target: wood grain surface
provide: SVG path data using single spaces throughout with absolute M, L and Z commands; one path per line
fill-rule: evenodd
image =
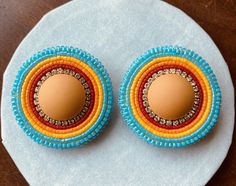
M 235 87 L 236 85 L 236 0 L 187 0 L 166 0 L 171 4 L 179 8 L 185 12 L 197 22 L 212 38 L 220 50 L 228 65 L 233 81 Z M 67 2 L 67 0 L 0 0 L 0 74 L 1 72 L 0 83 L 2 88 L 2 75 L 10 60 L 15 50 L 21 41 L 40 19 L 44 14 L 58 6 Z M 207 185 L 210 186 L 236 186 L 236 133 L 234 133 L 233 142 L 229 151 L 228 155 L 219 169 Z M 2 143 L 0 143 L 0 186 L 5 186 L 18 185 L 23 186 L 28 184 L 15 165 Z

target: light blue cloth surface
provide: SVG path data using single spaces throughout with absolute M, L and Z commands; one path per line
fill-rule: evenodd
M 144 1 L 140 0 L 81 0 L 71 2 L 48 13 L 33 29 L 22 42 L 16 51 L 4 75 L 2 101 L 2 133 L 3 143 L 21 172 L 31 185 L 162 185 L 204 185 L 211 177 L 219 167 L 226 155 L 231 142 L 234 125 L 234 90 L 227 66 L 219 51 L 208 35 L 190 18 L 182 12 L 164 2 L 153 0 Z M 115 98 L 115 107 L 110 126 L 96 140 L 82 148 L 61 151 L 40 146 L 28 138 L 16 122 L 11 111 L 10 94 L 15 75 L 24 61 L 39 50 L 56 45 L 71 45 L 87 51 L 100 59 L 110 74 L 114 88 Z M 211 66 L 218 79 L 222 92 L 222 107 L 218 124 L 206 138 L 197 144 L 184 149 L 160 149 L 147 144 L 141 140 L 124 124 L 118 110 L 117 99 L 118 87 L 121 79 L 131 62 L 148 49 L 163 45 L 179 45 L 193 50 L 204 58 Z

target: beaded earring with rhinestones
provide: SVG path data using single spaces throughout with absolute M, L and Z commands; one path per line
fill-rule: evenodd
M 212 70 L 207 62 L 194 52 L 178 46 L 168 46 L 149 50 L 144 54 L 136 59 L 129 68 L 120 86 L 119 99 L 120 112 L 128 126 L 137 133 L 137 135 L 149 143 L 161 147 L 182 147 L 194 143 L 206 135 L 210 131 L 217 121 L 219 114 L 221 98 L 221 92 L 215 76 Z
M 62 46 L 58 46 L 40 51 L 24 62 L 17 75 L 12 90 L 12 109 L 17 121 L 23 130 L 35 141 L 46 146 L 56 148 L 69 148 L 85 144 L 95 138 L 107 124 L 112 110 L 113 98 L 111 81 L 108 74 L 98 59 L 94 58 L 93 56 L 82 50 L 77 48 Z

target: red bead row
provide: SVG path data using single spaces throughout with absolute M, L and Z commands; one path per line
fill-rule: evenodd
M 147 74 L 143 80 L 139 88 L 138 96 L 138 100 L 140 108 L 140 109 L 145 117 L 147 119 L 156 126 L 167 129 L 176 129 L 181 128 L 187 125 L 193 121 L 196 118 L 200 111 L 201 110 L 202 102 L 203 95 L 201 86 L 200 86 L 199 82 L 193 73 L 187 69 L 181 66 L 175 65 L 166 65 L 164 66 L 155 68 Z M 169 68 L 179 69 L 185 72 L 189 75 L 191 75 L 192 79 L 194 80 L 199 91 L 199 106 L 198 106 L 196 111 L 192 117 L 188 120 L 180 124 L 175 126 L 171 125 L 171 126 L 165 124 L 161 124 L 157 121 L 150 117 L 148 113 L 146 112 L 145 107 L 143 104 L 142 96 L 143 94 L 143 89 L 146 87 L 144 87 L 150 77 L 152 77 L 153 74 L 158 72 L 158 71 L 166 69 L 171 69 Z
M 46 69 L 39 73 L 39 75 L 34 79 L 32 84 L 30 88 L 30 105 L 33 111 L 33 112 L 37 118 L 38 119 L 44 124 L 55 129 L 67 129 L 78 126 L 80 124 L 87 118 L 93 109 L 95 96 L 94 93 L 94 88 L 91 81 L 86 75 L 85 73 L 84 73 L 79 69 L 69 65 L 61 64 L 54 64 L 56 65 L 52 65 Z M 79 73 L 81 77 L 83 77 L 86 81 L 90 90 L 90 103 L 88 109 L 84 115 L 76 122 L 72 124 L 62 126 L 58 126 L 49 122 L 44 120 L 39 114 L 39 113 L 36 109 L 35 105 L 34 104 L 34 98 L 35 88 L 37 87 L 37 83 L 41 80 L 42 77 L 46 75 L 46 73 L 50 72 L 54 69 L 56 69 L 59 68 L 68 69 L 74 71 L 75 73 Z

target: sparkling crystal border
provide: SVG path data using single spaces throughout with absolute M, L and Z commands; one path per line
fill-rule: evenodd
M 46 121 L 57 126 L 67 126 L 73 124 L 83 117 L 86 113 L 88 111 L 88 107 L 90 103 L 90 90 L 86 81 L 80 74 L 73 71 L 73 70 L 61 68 L 57 68 L 52 70 L 51 71 L 46 73 L 38 82 L 36 88 L 35 86 L 34 100 L 34 104 L 36 108 L 36 110 L 41 118 L 42 118 Z M 61 121 L 62 120 L 56 120 L 51 118 L 46 114 L 43 111 L 39 104 L 38 95 L 41 85 L 49 78 L 58 74 L 65 74 L 70 75 L 80 81 L 85 90 L 86 96 L 86 100 L 82 110 L 81 111 L 78 115 L 70 119 Z
M 200 103 L 199 96 L 199 91 L 195 81 L 193 79 L 191 75 L 186 73 L 186 72 L 179 69 L 174 68 L 170 68 L 170 69 L 159 70 L 158 72 L 152 74 L 152 78 L 151 76 L 145 83 L 145 87 L 142 91 L 142 95 L 143 105 L 148 115 L 153 119 L 163 125 L 172 126 L 177 126 L 183 123 L 192 118 L 199 106 L 199 101 Z M 158 78 L 159 77 L 166 74 L 177 74 L 181 76 L 187 80 L 191 85 L 193 89 L 195 98 L 194 103 L 191 110 L 184 116 L 180 118 L 175 120 L 171 120 L 165 119 L 155 114 L 152 110 L 149 105 L 147 96 L 149 87 L 151 86 L 152 82 Z

